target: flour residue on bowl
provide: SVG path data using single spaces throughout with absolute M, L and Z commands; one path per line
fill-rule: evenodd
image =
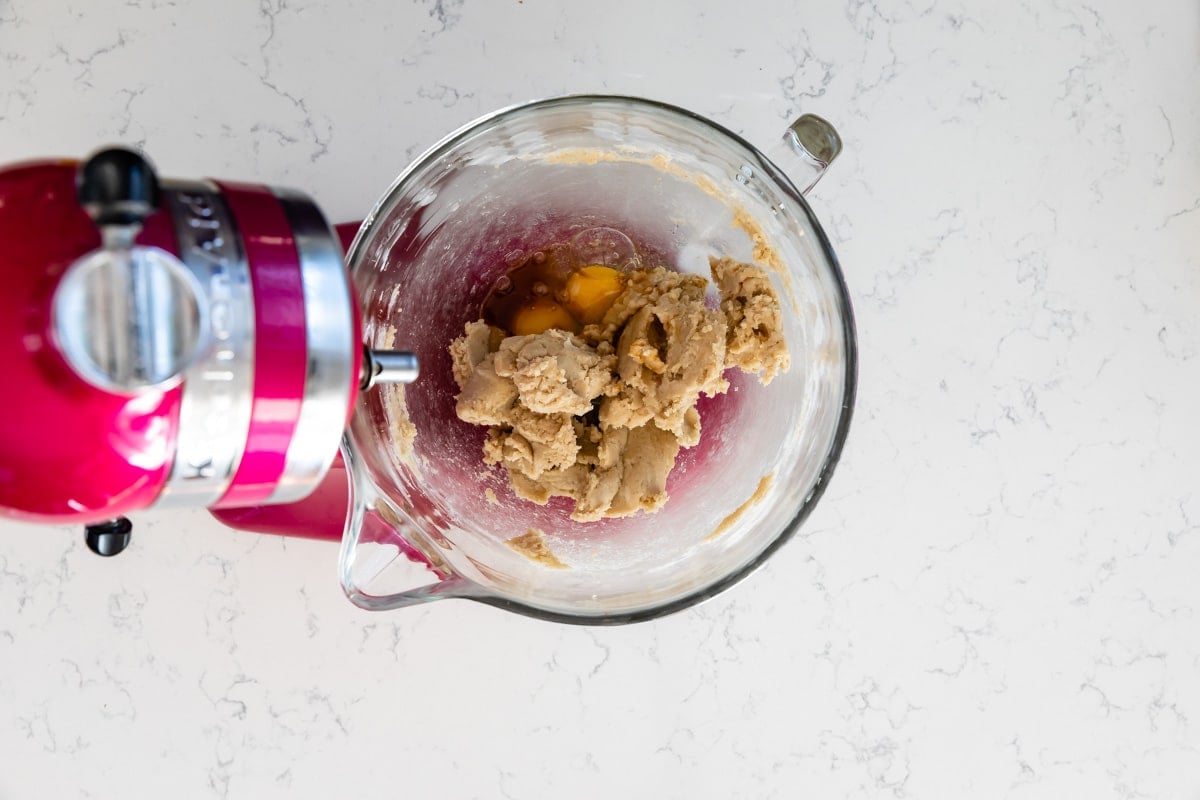
M 712 532 L 705 537 L 705 541 L 711 541 L 725 533 L 752 507 L 765 499 L 773 483 L 775 473 L 772 471 L 762 477 L 753 495 L 726 517 L 722 521 Z

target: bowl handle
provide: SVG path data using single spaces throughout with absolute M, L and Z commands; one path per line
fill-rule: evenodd
M 842 150 L 842 139 L 832 124 L 817 115 L 805 114 L 795 120 L 785 131 L 780 142 L 768 152 L 768 156 L 790 177 L 802 194 L 807 194 L 816 184 L 829 166 Z

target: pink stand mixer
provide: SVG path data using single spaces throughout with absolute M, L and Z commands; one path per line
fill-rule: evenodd
M 123 515 L 144 508 L 204 506 L 214 509 L 295 502 L 310 496 L 329 470 L 358 392 L 379 381 L 410 381 L 417 376 L 416 359 L 409 353 L 363 353 L 357 304 L 336 235 L 312 201 L 298 193 L 236 183 L 160 181 L 148 161 L 132 151 L 109 148 L 78 165 L 66 162 L 20 164 L 0 172 L 0 239 L 6 242 L 2 353 L 17 386 L 0 427 L 4 466 L 0 502 L 6 514 L 32 521 L 85 523 L 89 548 L 102 555 L 115 555 L 129 543 L 131 525 Z
M 91 551 L 111 557 L 131 543 L 131 513 L 150 508 L 205 507 L 234 528 L 341 540 L 340 578 L 350 600 L 368 609 L 395 608 L 445 597 L 465 597 L 548 619 L 593 623 L 629 622 L 668 613 L 713 595 L 754 569 L 794 532 L 823 491 L 846 438 L 855 385 L 855 337 L 848 296 L 829 243 L 802 197 L 841 148 L 837 133 L 819 117 L 800 117 L 773 159 L 790 161 L 791 178 L 740 137 L 690 112 L 638 99 L 592 96 L 541 101 L 491 114 L 439 142 L 400 177 L 363 223 L 332 228 L 313 201 L 296 191 L 225 181 L 160 179 L 144 156 L 114 147 L 83 161 L 37 161 L 0 168 L 1 363 L 11 383 L 0 425 L 0 514 L 32 523 L 80 523 Z M 683 271 L 701 271 L 701 256 L 720 254 L 771 262 L 785 305 L 793 369 L 768 389 L 749 382 L 703 411 L 707 440 L 683 461 L 663 512 L 588 526 L 556 520 L 556 511 L 514 499 L 499 475 L 477 464 L 480 432 L 454 419 L 445 347 L 478 312 L 481 295 L 514 249 L 536 242 L 541 208 L 648 237 Z M 545 529 L 564 567 L 550 570 L 505 546 L 513 535 Z M 401 422 L 416 434 L 407 451 L 395 442 Z

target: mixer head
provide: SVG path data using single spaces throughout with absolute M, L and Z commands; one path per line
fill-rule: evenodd
M 15 401 L 0 421 L 0 513 L 28 521 L 85 523 L 89 548 L 103 555 L 114 555 L 128 544 L 131 526 L 123 515 L 143 508 L 256 506 L 300 501 L 315 489 L 331 466 L 358 393 L 378 383 L 414 381 L 419 367 L 411 352 L 364 351 L 356 293 L 344 264 L 338 237 L 312 199 L 296 191 L 234 182 L 161 180 L 146 157 L 126 149 L 109 147 L 80 164 L 60 161 L 33 162 L 0 169 L 0 275 L 9 290 L 1 300 L 0 351 Z

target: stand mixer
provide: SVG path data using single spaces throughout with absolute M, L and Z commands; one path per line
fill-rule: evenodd
M 213 508 L 293 503 L 310 495 L 329 470 L 358 393 L 379 382 L 413 381 L 419 368 L 412 353 L 363 351 L 358 307 L 336 234 L 311 200 L 299 192 L 231 182 L 160 180 L 148 160 L 133 151 L 107 148 L 80 164 L 59 161 L 19 164 L 0 171 L 0 241 L 4 241 L 0 357 L 13 388 L 0 423 L 0 512 L 29 522 L 82 522 L 90 550 L 112 556 L 129 544 L 132 525 L 124 516 L 139 509 L 202 506 Z
M 805 114 L 788 127 L 770 158 L 727 129 L 683 109 L 633 97 L 573 96 L 535 102 L 492 113 L 447 136 L 406 169 L 359 225 L 330 227 L 314 202 L 300 192 L 228 181 L 159 180 L 147 159 L 129 150 L 105 149 L 83 162 L 41 161 L 0 168 L 0 364 L 11 381 L 6 413 L 0 416 L 0 514 L 29 522 L 82 524 L 90 550 L 112 556 L 130 544 L 129 514 L 147 508 L 206 507 L 222 522 L 243 530 L 341 540 L 339 580 L 352 603 L 378 611 L 457 596 L 546 619 L 587 624 L 625 623 L 660 616 L 708 598 L 749 574 L 794 534 L 826 488 L 847 436 L 856 386 L 856 336 L 848 293 L 830 244 L 803 197 L 841 150 L 841 138 L 825 120 Z M 561 508 L 520 501 L 479 455 L 484 430 L 456 419 L 447 346 L 479 312 L 480 302 L 516 252 L 542 246 L 549 210 L 563 219 L 637 233 L 681 272 L 706 273 L 710 254 L 758 263 L 783 298 L 783 328 L 794 366 L 768 387 L 744 379 L 700 410 L 705 430 L 700 445 L 682 452 L 667 486 L 671 498 L 660 512 L 587 524 L 571 522 Z M 554 547 L 553 569 L 516 551 L 512 541 L 535 531 Z

